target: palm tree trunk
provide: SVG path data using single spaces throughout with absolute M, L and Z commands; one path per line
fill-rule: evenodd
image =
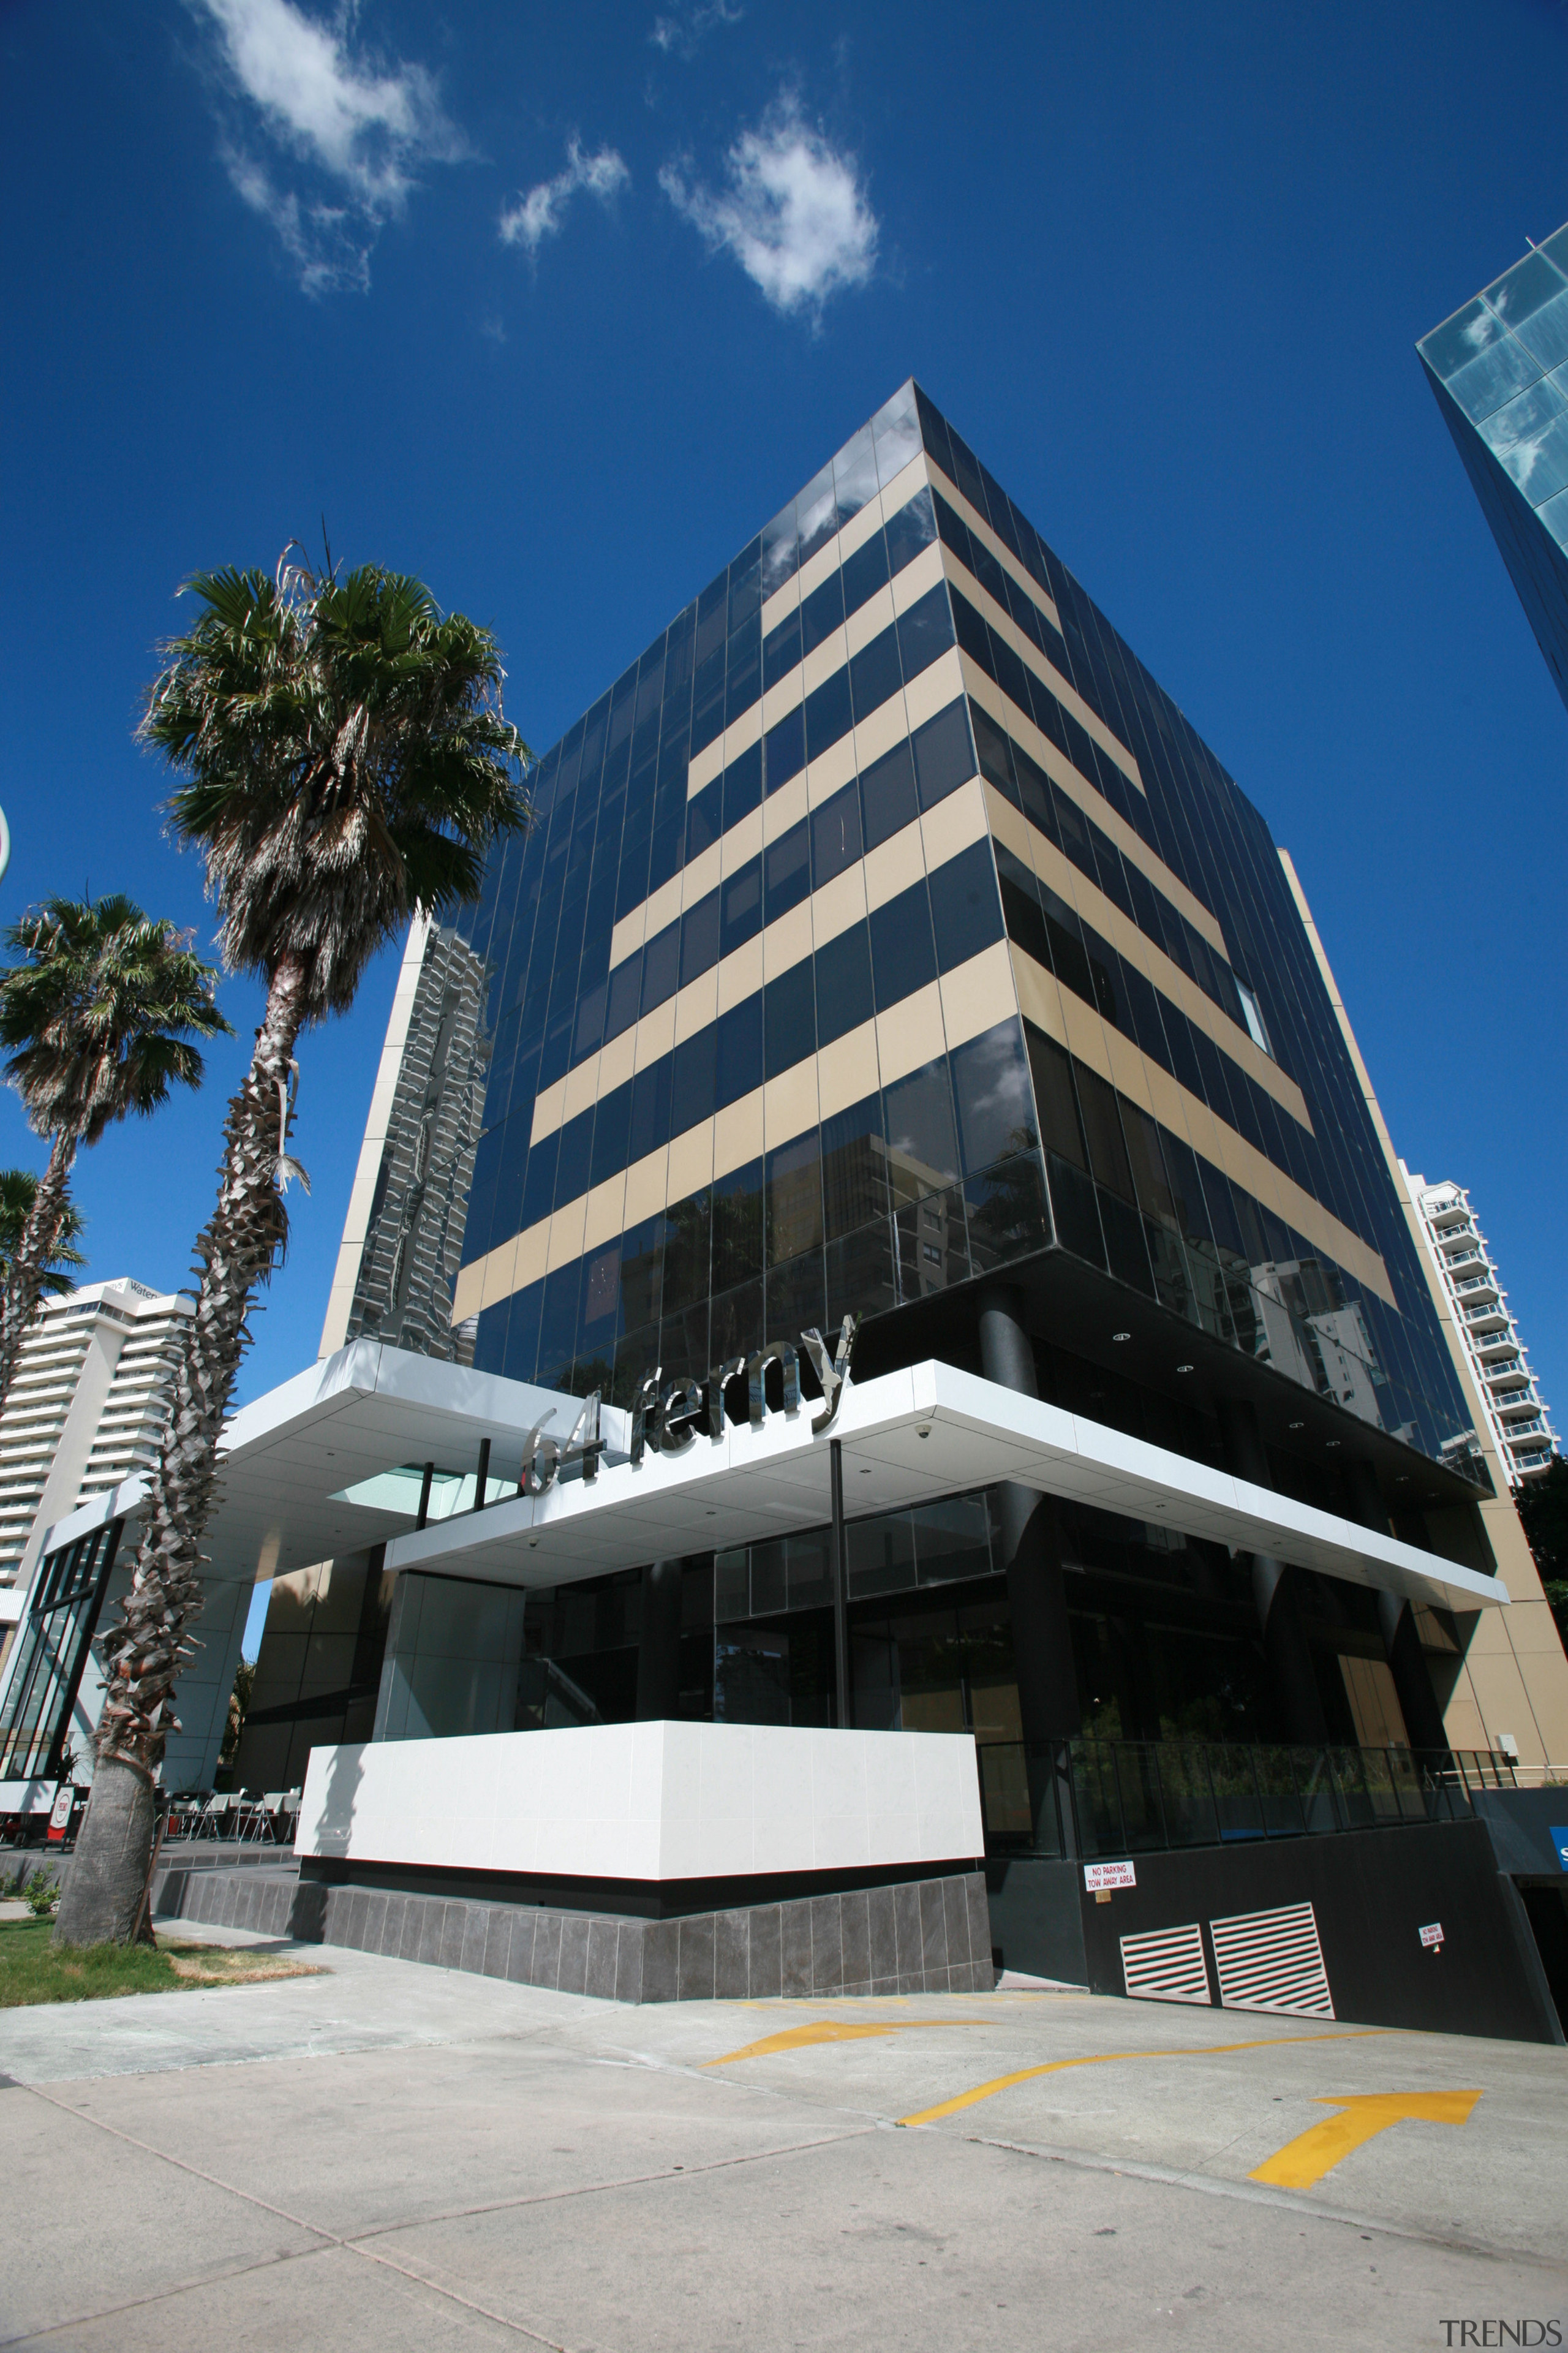
M 53 1138 L 47 1167 L 38 1186 L 21 1236 L 0 1290 L 0 1410 L 4 1407 L 19 1356 L 23 1338 L 36 1313 L 45 1274 L 54 1256 L 68 1199 L 68 1181 L 78 1148 L 77 1136 L 61 1132 Z
M 192 1654 L 184 1632 L 202 1604 L 200 1542 L 214 1503 L 218 1438 L 248 1335 L 244 1322 L 254 1288 L 268 1278 L 288 1229 L 277 1178 L 284 1140 L 281 1105 L 306 1000 L 306 968 L 291 956 L 274 974 L 249 1072 L 228 1107 L 216 1210 L 195 1243 L 201 1281 L 195 1314 L 188 1324 L 130 1590 L 103 1646 L 109 1683 L 97 1735 L 93 1791 L 56 1923 L 54 1942 L 72 1946 L 133 1940 L 151 1870 L 156 1811 L 151 1793 L 169 1733 L 180 1729 L 172 1701 L 181 1661 Z

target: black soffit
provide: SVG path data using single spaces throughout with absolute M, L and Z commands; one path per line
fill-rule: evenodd
M 1254 1405 L 1265 1445 L 1329 1472 L 1358 1457 L 1373 1464 L 1389 1511 L 1489 1501 L 1490 1487 L 1476 1484 L 1258 1359 L 1247 1356 L 1121 1282 L 1055 1247 L 867 1319 L 857 1342 L 856 1370 L 861 1378 L 931 1356 L 979 1370 L 975 1315 L 977 1296 L 989 1283 L 1022 1292 L 1032 1335 L 1138 1386 L 1213 1415 L 1221 1398 L 1242 1399 Z

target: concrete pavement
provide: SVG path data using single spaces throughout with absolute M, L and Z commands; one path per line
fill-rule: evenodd
M 1568 2052 L 1463 2039 L 1366 2032 L 1334 2023 L 1032 1992 L 888 2001 L 683 2004 L 635 2010 L 314 1947 L 322 1976 L 234 1989 L 0 2013 L 0 2115 L 17 2198 L 0 2264 L 0 2343 L 79 2347 L 401 2348 L 540 2344 L 588 2348 L 838 2346 L 1068 2348 L 1187 2343 L 1211 2349 L 1443 2347 L 1447 2320 L 1555 2319 L 1568 2337 Z M 1462 2123 L 1407 2116 L 1383 2125 L 1305 2189 L 1265 2188 L 1248 2175 L 1369 2094 L 1479 2094 Z

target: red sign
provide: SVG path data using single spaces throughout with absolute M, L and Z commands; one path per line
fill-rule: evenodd
M 73 1785 L 67 1783 L 58 1786 L 49 1817 L 47 1834 L 47 1842 L 60 1842 L 66 1838 L 74 1805 L 75 1793 Z
M 1445 1939 L 1445 1933 L 1440 1922 L 1419 1926 L 1418 1932 L 1421 1944 L 1424 1948 L 1432 1949 L 1441 1946 Z

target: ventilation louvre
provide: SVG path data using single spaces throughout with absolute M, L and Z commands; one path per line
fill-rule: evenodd
M 1198 1923 L 1172 1928 L 1122 1936 L 1120 1941 L 1126 1993 L 1128 1997 L 1212 2006 L 1213 1999 Z
M 1312 1905 L 1309 1903 L 1210 1921 L 1219 1981 L 1221 2004 L 1226 2007 L 1334 2020 L 1335 2016 Z

